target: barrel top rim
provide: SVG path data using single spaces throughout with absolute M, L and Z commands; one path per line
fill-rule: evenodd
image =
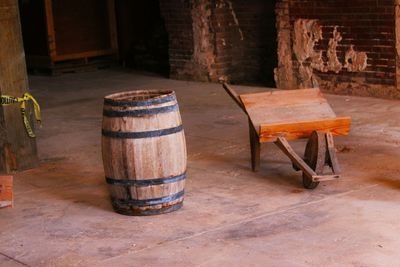
M 175 92 L 172 90 L 133 90 L 129 91 L 126 91 L 114 93 L 106 96 L 104 98 L 105 103 L 110 104 L 122 105 L 127 104 L 132 104 L 135 106 L 142 104 L 144 105 L 149 104 L 155 104 L 159 103 L 168 102 L 175 99 Z
M 160 98 L 165 97 L 176 94 L 173 90 L 156 90 L 152 89 L 150 90 L 138 90 L 124 91 L 111 94 L 104 97 L 105 99 L 109 99 L 115 101 L 142 101 L 140 100 L 129 100 L 125 99 L 125 98 L 120 100 L 116 99 L 122 96 L 130 97 L 141 94 L 146 93 L 155 94 L 157 95 L 144 99 L 146 100 Z

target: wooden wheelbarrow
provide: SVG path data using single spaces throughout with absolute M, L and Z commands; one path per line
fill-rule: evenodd
M 258 171 L 260 163 L 260 143 L 273 142 L 291 159 L 294 170 L 303 172 L 303 184 L 306 189 L 315 189 L 321 181 L 334 180 L 340 178 L 340 169 L 335 150 L 333 136 L 348 135 L 350 130 L 351 117 L 337 117 L 319 89 L 278 90 L 260 93 L 238 95 L 225 81 L 221 80 L 223 87 L 240 108 L 246 113 L 249 119 L 249 125 L 252 171 Z M 289 145 L 288 140 L 304 139 L 308 138 L 303 159 Z M 326 166 L 330 168 L 330 172 L 325 175 Z

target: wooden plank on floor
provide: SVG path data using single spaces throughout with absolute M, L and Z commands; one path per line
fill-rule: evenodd
M 13 176 L 0 176 L 0 208 L 13 207 Z

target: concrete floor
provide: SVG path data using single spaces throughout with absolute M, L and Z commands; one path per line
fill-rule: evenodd
M 336 138 L 338 154 L 344 173 L 343 179 L 322 183 L 314 192 L 302 189 L 300 173 L 294 172 L 288 159 L 273 145 L 263 146 L 261 171 L 253 174 L 249 167 L 249 150 L 246 118 L 218 84 L 211 84 L 169 80 L 156 76 L 113 70 L 50 77 L 30 76 L 32 92 L 43 106 L 43 128 L 37 130 L 41 163 L 39 168 L 15 174 L 15 208 L 0 210 L 0 266 L 257 266 L 400 266 L 400 101 L 326 95 L 338 115 L 351 115 L 354 121 L 351 136 Z M 117 214 L 112 211 L 104 178 L 100 150 L 100 136 L 103 96 L 114 92 L 132 89 L 172 89 L 177 91 L 186 134 L 188 151 L 188 175 L 185 204 L 181 210 L 170 214 L 148 217 L 130 217 Z M 237 87 L 242 92 L 253 92 L 261 88 Z M 294 142 L 294 148 L 299 151 L 303 150 L 304 142 Z

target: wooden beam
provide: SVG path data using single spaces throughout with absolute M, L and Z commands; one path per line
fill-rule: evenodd
M 329 158 L 330 165 L 334 174 L 340 174 L 341 172 L 341 171 L 337 157 L 332 133 L 328 132 L 329 133 L 326 133 L 327 146 Z
M 75 53 L 71 54 L 57 55 L 53 57 L 53 61 L 55 62 L 68 60 L 77 59 L 81 59 L 99 56 L 110 55 L 114 55 L 118 53 L 118 50 L 116 49 L 106 49 L 102 50 L 99 50 L 83 52 Z
M 329 132 L 333 135 L 348 135 L 350 130 L 351 121 L 351 117 L 339 117 L 339 118 L 308 121 L 296 122 L 292 123 L 270 124 L 260 124 L 260 142 L 275 142 L 279 137 L 283 137 L 289 140 L 293 140 L 297 139 L 308 138 L 313 131 L 318 131 Z
M 28 82 L 20 22 L 18 7 L 18 0 L 2 0 L 0 7 L 0 42 L 1 46 L 0 53 L 0 94 L 4 95 L 21 96 L 28 91 Z M 26 131 L 21 114 L 20 108 L 18 104 L 6 106 L 0 106 L 0 172 L 7 172 L 31 168 L 38 164 L 36 145 L 36 138 L 30 138 Z M 29 107 L 27 114 L 30 114 L 31 110 Z M 31 119 L 31 126 L 33 124 Z
M 313 176 L 312 179 L 313 182 L 319 182 L 326 181 L 335 180 L 340 178 L 340 175 L 338 174 L 332 174 L 330 175 L 321 175 Z
M 314 177 L 318 176 L 315 172 L 315 171 L 311 169 L 305 161 L 295 152 L 287 141 L 284 137 L 278 137 L 275 143 L 290 159 L 294 165 L 295 165 L 304 173 L 311 179 Z
M 44 7 L 46 19 L 47 35 L 49 56 L 53 62 L 56 56 L 57 56 L 56 43 L 56 35 L 54 27 L 54 21 L 52 4 L 52 0 L 44 0 Z
M 115 0 L 107 0 L 107 4 L 108 8 L 107 7 L 108 15 L 109 26 L 110 34 L 110 44 L 111 48 L 117 51 L 118 49 L 117 29 L 116 18 L 115 4 Z

